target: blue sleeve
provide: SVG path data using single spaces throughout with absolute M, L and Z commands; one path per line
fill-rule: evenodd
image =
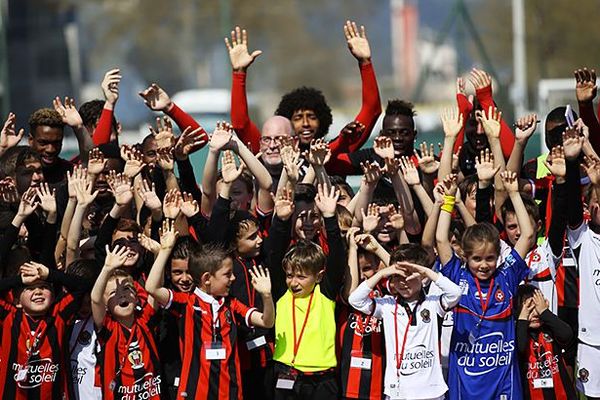
M 445 265 L 441 265 L 440 272 L 451 281 L 456 284 L 460 284 L 461 277 L 462 263 L 459 257 L 458 258 L 454 252 L 452 257 Z
M 522 281 L 528 276 L 529 272 L 529 268 L 526 263 L 521 257 L 518 252 L 512 249 L 509 255 L 507 255 L 502 266 L 502 272 L 507 278 L 511 286 L 516 288 L 519 284 Z

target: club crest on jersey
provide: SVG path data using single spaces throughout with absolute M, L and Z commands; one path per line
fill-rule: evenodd
M 40 352 L 39 351 L 37 348 L 39 343 L 39 338 L 37 337 L 35 337 L 32 344 L 30 338 L 27 338 L 25 345 L 28 353 L 32 353 L 29 355 L 36 355 Z M 34 351 L 32 352 L 32 347 Z
M 131 364 L 133 369 L 138 369 L 144 367 L 143 357 L 142 353 L 139 348 L 138 342 L 134 342 L 129 346 L 129 350 L 128 359 Z
M 82 331 L 78 337 L 78 339 L 77 340 L 80 345 L 85 346 L 89 344 L 90 344 L 92 335 L 91 334 L 89 331 Z
M 505 298 L 505 295 L 502 290 L 498 288 L 496 292 L 495 293 L 495 300 L 498 302 L 503 302 Z
M 431 321 L 430 312 L 428 309 L 422 309 L 420 313 L 422 321 L 425 323 L 429 323 Z
M 587 369 L 583 368 L 582 367 L 579 371 L 579 379 L 580 381 L 585 383 L 588 382 L 589 376 L 589 372 Z
M 532 258 L 532 262 L 534 262 L 536 263 L 541 261 L 541 256 L 538 252 L 534 252 Z
M 232 319 L 231 314 L 229 310 L 225 310 L 225 315 L 224 313 L 226 320 L 227 324 L 231 324 L 232 323 Z

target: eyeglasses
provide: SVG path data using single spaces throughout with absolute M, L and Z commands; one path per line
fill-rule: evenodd
M 277 144 L 281 143 L 284 139 L 288 137 L 289 136 L 278 136 L 274 137 L 270 136 L 261 136 L 260 140 L 261 144 L 268 145 L 269 145 L 273 142 L 275 142 Z

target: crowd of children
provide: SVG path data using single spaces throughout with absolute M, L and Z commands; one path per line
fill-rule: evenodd
M 333 117 L 321 91 L 303 86 L 283 96 L 273 116 L 259 130 L 249 118 L 245 91 L 247 70 L 262 52 L 248 50 L 247 32 L 237 27 L 225 41 L 233 68 L 231 123 L 221 121 L 210 135 L 155 83 L 139 94 L 150 110 L 164 113 L 140 144 L 120 144 L 120 126 L 114 114 L 122 78 L 118 69 L 108 70 L 101 85 L 106 99 L 87 102 L 77 109 L 72 98 L 53 99 L 53 107 L 36 110 L 29 118 L 28 146 L 19 144 L 26 131 L 15 129 L 15 115 L 9 114 L 0 134 L 0 397 L 5 399 L 498 399 L 508 400 L 600 398 L 600 143 L 600 127 L 593 105 L 597 90 L 594 70 L 575 70 L 574 90 L 581 119 L 568 107 L 558 107 L 543 118 L 548 153 L 529 163 L 523 160 L 525 147 L 540 122 L 535 114 L 519 117 L 512 130 L 493 101 L 490 75 L 474 68 L 467 77 L 476 95 L 468 98 L 465 80 L 457 79 L 457 105 L 442 112 L 444 143 L 438 155 L 427 142 L 416 148 L 415 110 L 410 102 L 389 99 L 374 147 L 362 149 L 382 111 L 366 30 L 349 21 L 342 27 L 350 53 L 358 62 L 363 91 L 361 111 L 331 142 L 324 141 Z M 59 158 L 66 125 L 77 135 L 80 152 L 72 161 Z M 200 184 L 189 156 L 195 151 L 208 152 Z M 357 193 L 345 181 L 346 176 L 363 174 Z M 182 133 L 174 134 L 173 120 Z

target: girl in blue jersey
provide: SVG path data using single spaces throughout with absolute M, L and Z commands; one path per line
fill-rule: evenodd
M 444 181 L 445 194 L 436 234 L 438 252 L 442 268 L 440 272 L 462 288 L 462 298 L 454 312 L 454 326 L 450 347 L 448 386 L 450 399 L 486 399 L 521 400 L 522 396 L 515 342 L 515 318 L 513 314 L 513 298 L 516 294 L 519 283 L 527 276 L 528 268 L 523 258 L 534 243 L 534 230 L 518 190 L 517 176 L 514 172 L 504 171 L 500 175 L 506 191 L 514 206 L 521 233 L 517 242 L 509 255 L 499 264 L 500 246 L 499 232 L 493 225 L 486 223 L 472 225 L 465 232 L 462 239 L 462 246 L 466 259 L 466 263 L 454 254 L 449 239 L 449 231 L 456 190 L 456 176 L 449 176 Z

